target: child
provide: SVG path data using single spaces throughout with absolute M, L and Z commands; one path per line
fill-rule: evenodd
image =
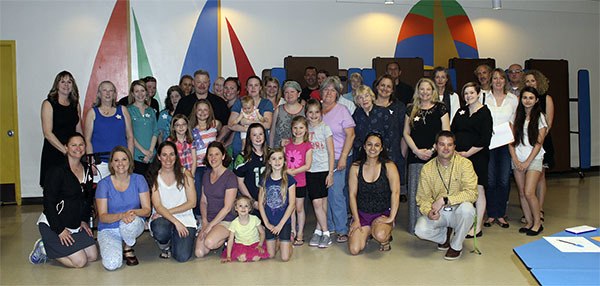
M 167 140 L 175 143 L 177 148 L 177 152 L 182 166 L 192 174 L 193 177 L 194 173 L 195 175 L 197 158 L 196 157 L 196 149 L 193 143 L 191 132 L 189 128 L 189 122 L 186 116 L 181 114 L 176 114 L 173 118 L 171 122 L 170 135 Z
M 333 184 L 334 158 L 333 136 L 330 127 L 323 122 L 321 113 L 322 107 L 320 102 L 314 99 L 310 99 L 307 103 L 306 112 L 307 119 L 309 123 L 309 139 L 312 146 L 312 163 L 310 168 L 306 173 L 306 180 L 308 188 L 308 192 L 313 204 L 317 221 L 317 225 L 313 235 L 309 242 L 309 246 L 317 246 L 320 248 L 327 248 L 331 243 L 330 233 L 327 225 L 327 202 L 328 188 Z
M 269 258 L 269 254 L 266 250 L 264 242 L 265 240 L 265 232 L 263 227 L 259 218 L 251 214 L 253 202 L 251 198 L 245 196 L 241 196 L 236 199 L 234 206 L 238 216 L 231 223 L 228 228 L 230 232 L 227 245 L 227 251 L 222 253 L 222 263 L 230 262 L 234 259 L 241 262 L 252 261 Z
M 276 240 L 278 237 L 281 253 L 281 258 L 285 263 L 291 258 L 292 250 L 290 241 L 291 237 L 291 224 L 290 217 L 295 208 L 295 199 L 296 181 L 292 176 L 287 174 L 284 152 L 282 148 L 276 148 L 269 152 L 267 157 L 268 163 L 259 190 L 259 210 L 265 226 L 267 228 L 266 235 L 267 248 L 270 257 L 274 257 L 276 253 Z
M 264 118 L 261 115 L 258 108 L 255 107 L 254 99 L 250 96 L 245 96 L 241 98 L 242 110 L 238 117 L 233 124 L 240 124 L 244 118 L 250 122 L 254 122 L 258 121 L 262 123 L 264 122 Z M 246 132 L 244 131 L 239 133 L 242 141 L 242 146 L 246 145 L 245 144 Z
M 292 141 L 285 146 L 286 161 L 288 166 L 287 173 L 293 176 L 297 183 L 296 188 L 296 211 L 292 215 L 292 233 L 296 234 L 293 244 L 295 246 L 300 246 L 304 244 L 303 235 L 304 226 L 305 222 L 304 201 L 306 194 L 306 171 L 311 168 L 312 160 L 312 148 L 308 138 L 308 124 L 306 118 L 302 116 L 295 116 L 291 122 L 291 132 L 293 137 Z M 296 232 L 296 222 L 298 227 Z
M 518 187 L 521 205 L 527 222 L 526 226 L 519 229 L 519 233 L 525 233 L 529 236 L 537 236 L 543 229 L 540 214 L 539 202 L 536 196 L 536 186 L 542 171 L 543 165 L 543 156 L 545 152 L 542 146 L 547 130 L 547 125 L 546 120 L 539 103 L 540 96 L 537 90 L 532 87 L 525 87 L 522 90 L 513 125 L 514 142 L 509 145 L 509 151 L 512 159 L 513 171 L 516 183 Z

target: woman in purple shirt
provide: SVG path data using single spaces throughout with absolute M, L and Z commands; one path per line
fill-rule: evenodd
M 229 223 L 235 218 L 235 214 L 233 210 L 234 203 L 238 190 L 237 178 L 233 172 L 226 167 L 231 163 L 231 159 L 227 153 L 225 148 L 221 142 L 213 141 L 208 145 L 206 157 L 204 159 L 204 164 L 210 167 L 210 171 L 204 173 L 202 184 L 203 189 L 201 193 L 200 210 L 202 218 L 202 224 L 201 231 L 198 235 L 196 240 L 195 255 L 202 258 L 212 250 L 221 247 L 228 238 L 230 233 L 228 229 Z
M 334 182 L 329 190 L 327 215 L 329 228 L 337 233 L 337 242 L 342 243 L 348 241 L 347 212 L 347 199 L 344 190 L 346 186 L 346 168 L 351 158 L 351 151 L 352 145 L 355 135 L 354 131 L 355 123 L 350 113 L 346 107 L 337 103 L 342 91 L 342 84 L 338 77 L 333 76 L 327 78 L 322 82 L 320 90 L 322 100 L 323 120 L 330 128 L 333 134 L 335 166 L 334 173 Z

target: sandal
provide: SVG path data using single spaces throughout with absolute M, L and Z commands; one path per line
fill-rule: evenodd
M 159 254 L 159 258 L 165 259 L 169 259 L 171 256 L 170 246 L 166 248 L 161 250 L 161 254 Z
M 544 218 L 545 214 L 543 210 L 541 210 L 540 213 L 540 220 L 543 222 L 545 222 Z
M 126 260 L 126 265 L 130 266 L 134 266 L 139 264 L 139 262 L 136 256 L 135 257 L 134 249 L 132 248 L 124 250 L 123 251 L 123 259 Z M 130 254 L 129 256 L 126 254 Z
M 388 242 L 382 243 L 380 245 L 379 251 L 384 252 L 389 251 L 391 250 L 391 246 L 390 241 L 386 241 Z
M 344 243 L 348 241 L 348 235 L 344 234 L 343 234 L 337 236 L 336 241 L 338 243 Z
M 293 243 L 293 246 L 302 246 L 304 244 L 304 240 L 302 239 L 296 238 Z

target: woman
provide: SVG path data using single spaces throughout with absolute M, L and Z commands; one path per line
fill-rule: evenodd
M 506 214 L 507 202 L 509 198 L 510 182 L 510 157 L 508 145 L 504 145 L 490 150 L 490 155 L 488 169 L 488 188 L 486 189 L 487 203 L 487 214 L 488 218 L 484 223 L 484 227 L 490 227 L 495 222 L 503 228 L 508 228 L 509 225 L 505 218 Z M 482 93 L 482 103 L 488 106 L 492 116 L 494 128 L 499 128 L 501 125 L 513 122 L 518 103 L 518 99 L 514 94 L 508 93 L 506 85 L 507 79 L 505 72 L 501 69 L 495 69 L 492 74 L 492 93 Z
M 108 154 L 117 146 L 123 146 L 129 149 L 131 153 L 134 149 L 134 141 L 130 115 L 126 107 L 116 105 L 116 88 L 112 82 L 108 81 L 104 81 L 99 84 L 96 101 L 93 108 L 93 112 L 88 112 L 86 116 L 85 125 L 86 151 L 88 154 L 97 153 L 103 153 Z M 101 164 L 97 165 L 99 176 L 94 180 L 96 181 L 109 175 L 108 155 L 100 156 Z
M 353 220 L 350 227 L 350 234 L 348 247 L 351 255 L 357 255 L 364 249 L 369 236 L 373 237 L 380 245 L 380 251 L 391 251 L 390 239 L 393 226 L 399 206 L 400 178 L 395 164 L 388 159 L 381 135 L 377 133 L 370 133 L 366 138 L 357 160 L 350 168 L 348 184 L 349 184 L 349 201 Z
M 46 172 L 53 166 L 60 166 L 67 151 L 66 145 L 68 136 L 78 131 L 81 132 L 80 119 L 81 112 L 80 112 L 78 88 L 76 83 L 71 73 L 67 71 L 62 71 L 56 75 L 53 85 L 46 99 L 42 104 L 41 113 L 42 129 L 44 137 L 40 168 L 40 178 L 39 183 L 41 187 L 44 187 Z
M 228 126 L 230 130 L 235 131 L 232 145 L 234 158 L 241 152 L 242 146 L 242 142 L 240 132 L 247 131 L 248 126 L 253 123 L 262 123 L 266 130 L 271 127 L 273 112 L 273 105 L 271 101 L 261 97 L 261 80 L 256 76 L 250 76 L 246 83 L 247 95 L 253 98 L 255 106 L 263 118 L 263 122 L 255 121 L 257 122 L 250 122 L 244 118 L 240 123 L 235 123 L 237 119 L 242 111 L 242 105 L 239 99 L 235 102 L 231 109 L 231 113 L 229 119 Z
M 220 76 L 213 82 L 212 91 L 212 93 L 224 99 L 223 90 L 225 78 Z
M 381 133 L 390 158 L 396 165 L 398 170 L 402 170 L 400 173 L 402 186 L 406 184 L 405 171 L 405 155 L 402 151 L 404 124 L 406 108 L 403 102 L 399 100 L 394 96 L 395 90 L 394 79 L 389 75 L 382 75 L 374 82 L 377 92 L 374 104 L 380 107 L 384 108 L 384 112 L 385 116 L 384 121 L 377 124 L 382 131 Z M 401 202 L 406 202 L 406 189 L 402 188 Z
M 466 238 L 473 238 L 474 234 L 478 237 L 482 236 L 481 226 L 486 207 L 486 195 L 489 158 L 489 151 L 488 147 L 492 136 L 493 126 L 492 117 L 488 108 L 479 101 L 479 97 L 481 92 L 480 88 L 476 83 L 470 82 L 463 86 L 462 91 L 466 106 L 459 109 L 455 115 L 451 127 L 451 131 L 455 134 L 456 138 L 455 149 L 459 155 L 469 159 L 472 163 L 478 178 L 477 181 L 478 197 L 476 203 L 476 211 L 477 221 L 476 226 L 477 234 L 472 228 Z
M 280 83 L 278 79 L 274 77 L 266 77 L 264 81 L 263 89 L 264 95 L 264 97 L 272 102 L 274 108 L 279 106 L 280 105 L 285 103 L 285 99 L 282 100 L 282 92 L 280 88 Z
M 237 77 L 228 77 L 224 83 L 224 91 L 223 89 L 224 98 L 227 104 L 227 106 L 230 110 L 239 97 L 240 84 Z M 227 125 L 224 125 L 219 134 L 217 141 L 223 142 L 228 149 L 228 153 L 231 154 L 231 146 L 233 139 L 232 132 Z M 223 125 L 227 122 L 222 122 Z
M 61 160 L 61 165 L 51 167 L 45 180 L 43 199 L 44 210 L 37 223 L 42 238 L 37 240 L 29 259 L 32 264 L 44 263 L 47 258 L 55 259 L 65 266 L 73 268 L 80 268 L 97 259 L 98 252 L 93 235 L 88 223 L 92 214 L 91 210 L 92 202 L 92 171 L 81 163 L 81 159 L 85 152 L 85 139 L 79 132 L 68 137 L 67 143 L 63 146 L 66 150 L 66 157 Z
M 172 255 L 178 262 L 187 262 L 193 255 L 196 227 L 196 220 L 192 211 L 196 204 L 196 195 L 193 178 L 191 173 L 182 168 L 174 142 L 166 141 L 159 145 L 156 158 L 149 172 L 149 180 L 152 191 L 152 201 L 153 209 L 150 224 L 151 232 L 161 251 L 160 258 L 167 259 Z
M 277 106 L 273 118 L 273 122 L 271 127 L 269 147 L 279 147 L 284 146 L 286 141 L 291 139 L 292 135 L 291 126 L 292 119 L 297 116 L 305 116 L 304 107 L 300 102 L 300 94 L 302 90 L 300 84 L 295 81 L 287 81 L 283 87 L 285 103 L 281 105 Z M 281 140 L 286 140 L 283 144 Z
M 222 143 L 216 141 L 209 144 L 204 163 L 211 168 L 209 172 L 205 172 L 202 185 L 202 195 L 200 203 L 200 207 L 202 219 L 202 228 L 196 239 L 195 253 L 196 257 L 203 257 L 208 254 L 211 250 L 221 247 L 229 235 L 228 225 L 236 217 L 233 208 L 238 186 L 236 177 L 232 171 L 226 168 L 232 162 Z
M 238 155 L 234 164 L 234 172 L 237 177 L 238 184 L 240 193 L 245 196 L 252 198 L 254 203 L 252 214 L 256 215 L 260 217 L 258 210 L 258 205 L 259 179 L 265 168 L 266 158 L 268 149 L 265 138 L 266 131 L 263 125 L 258 123 L 253 123 L 248 128 L 246 143 L 242 152 Z
M 547 129 L 546 135 L 543 142 L 543 148 L 545 151 L 543 162 L 543 168 L 536 190 L 536 194 L 539 200 L 541 216 L 541 220 L 544 221 L 544 211 L 543 206 L 547 189 L 546 182 L 546 178 L 545 174 L 547 169 L 553 168 L 554 164 L 554 150 L 550 132 L 553 124 L 554 114 L 554 103 L 552 97 L 547 94 L 549 81 L 539 70 L 528 70 L 525 74 L 525 85 L 537 89 L 540 95 L 540 106 L 545 117 L 548 126 Z
M 416 221 L 420 215 L 416 203 L 416 194 L 421 170 L 424 164 L 432 158 L 434 154 L 434 146 L 436 134 L 442 130 L 450 130 L 449 116 L 445 105 L 439 101 L 437 89 L 433 81 L 426 78 L 421 78 L 417 84 L 412 104 L 408 105 L 405 117 L 404 126 L 404 138 L 408 147 L 411 152 L 407 155 L 408 169 L 408 188 L 409 218 L 408 231 L 413 235 Z
M 525 233 L 529 236 L 536 236 L 543 231 L 543 227 L 540 214 L 539 202 L 536 196 L 536 189 L 543 166 L 543 162 L 544 150 L 542 146 L 544 138 L 546 134 L 547 126 L 546 120 L 540 106 L 540 95 L 536 89 L 531 87 L 526 87 L 521 90 L 520 100 L 517 109 L 513 126 L 513 132 L 515 140 L 512 144 L 509 144 L 509 149 L 512 161 L 514 177 L 518 188 L 521 205 L 526 221 L 526 225 L 518 230 L 521 233 Z
M 452 123 L 454 116 L 458 110 L 464 105 L 464 103 L 460 96 L 454 92 L 452 86 L 450 82 L 450 78 L 448 72 L 446 68 L 440 66 L 433 69 L 433 75 L 432 79 L 435 83 L 437 88 L 439 97 L 440 97 L 439 101 L 445 104 L 449 113 L 449 118 L 451 123 Z
M 157 126 L 159 132 L 158 139 L 159 144 L 164 141 L 169 137 L 170 133 L 170 125 L 176 108 L 178 103 L 182 96 L 183 92 L 179 86 L 175 85 L 170 87 L 167 91 L 167 97 L 165 100 L 165 108 L 160 112 L 158 117 Z
M 157 125 L 155 111 L 149 106 L 150 102 L 144 82 L 140 80 L 132 81 L 129 92 L 128 99 L 129 104 L 127 107 L 131 117 L 132 127 L 134 138 L 134 173 L 138 174 L 145 175 L 150 162 L 153 158 L 159 132 Z
M 96 206 L 99 218 L 98 231 L 98 240 L 103 266 L 108 270 L 115 270 L 121 267 L 124 259 L 129 267 L 140 264 L 132 248 L 137 238 L 144 232 L 144 218 L 150 214 L 150 197 L 147 183 L 143 176 L 133 173 L 134 166 L 131 152 L 123 146 L 116 146 L 110 154 L 110 163 L 109 168 L 111 176 L 106 177 L 99 182 L 96 192 Z
M 327 215 L 329 229 L 337 233 L 337 242 L 342 243 L 347 242 L 348 238 L 347 215 L 347 199 L 343 189 L 346 187 L 346 168 L 351 160 L 352 145 L 355 135 L 354 131 L 355 123 L 346 107 L 337 103 L 341 95 L 342 87 L 341 83 L 338 77 L 328 77 L 321 83 L 320 92 L 322 99 L 322 105 L 323 121 L 330 127 L 333 134 L 334 148 L 335 169 L 333 177 L 334 181 L 333 185 L 329 188 Z
M 363 85 L 363 78 L 361 74 L 357 72 L 351 74 L 349 79 L 350 81 L 350 86 L 351 90 L 347 93 L 342 95 L 342 97 L 348 100 L 356 103 L 357 89 L 361 86 Z

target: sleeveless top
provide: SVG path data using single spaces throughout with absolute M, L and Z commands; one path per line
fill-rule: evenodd
M 119 146 L 127 147 L 126 127 L 125 118 L 122 110 L 123 106 L 117 106 L 115 114 L 109 117 L 102 115 L 98 108 L 99 107 L 94 107 L 95 117 L 93 128 L 92 139 L 91 138 L 94 153 L 105 152 L 111 152 L 114 147 Z M 104 162 L 108 162 L 108 156 L 101 156 L 101 160 Z
M 278 108 L 278 115 L 274 132 L 275 132 L 273 147 L 281 147 L 281 139 L 288 139 L 292 137 L 291 126 L 292 119 L 296 116 L 300 115 L 305 116 L 304 109 L 300 109 L 299 113 L 291 114 L 285 109 L 285 105 L 279 105 Z
M 76 132 L 76 127 L 79 121 L 79 118 L 77 109 L 77 105 L 71 104 L 68 106 L 63 106 L 57 101 L 48 99 L 47 101 L 51 104 L 53 113 L 52 122 L 52 132 L 62 144 L 66 144 L 68 137 Z M 45 177 L 46 173 L 51 167 L 63 164 L 65 159 L 65 155 L 53 146 L 51 144 L 46 138 L 44 141 L 40 165 L 40 186 L 44 186 Z
M 208 146 L 211 142 L 216 141 L 217 136 L 218 132 L 215 126 L 214 126 L 206 130 L 199 130 L 196 126 L 192 130 L 193 143 L 192 143 L 196 150 L 197 162 L 197 167 L 206 167 L 203 161 L 207 151 Z
M 159 173 L 157 176 L 158 189 L 158 193 L 160 196 L 161 203 L 166 209 L 170 209 L 181 205 L 187 202 L 185 187 L 183 186 L 178 187 L 177 183 L 175 182 L 171 185 L 167 185 L 163 180 Z M 183 212 L 172 215 L 176 218 L 186 227 L 196 228 L 196 221 L 192 209 L 190 209 Z M 153 207 L 153 214 L 157 212 Z
M 385 163 L 381 163 L 381 168 L 379 177 L 373 182 L 366 182 L 363 177 L 363 169 L 364 163 L 359 166 L 358 177 L 357 206 L 360 211 L 373 214 L 382 213 L 390 209 L 391 205 L 391 189 L 389 185 L 389 181 L 387 177 Z

